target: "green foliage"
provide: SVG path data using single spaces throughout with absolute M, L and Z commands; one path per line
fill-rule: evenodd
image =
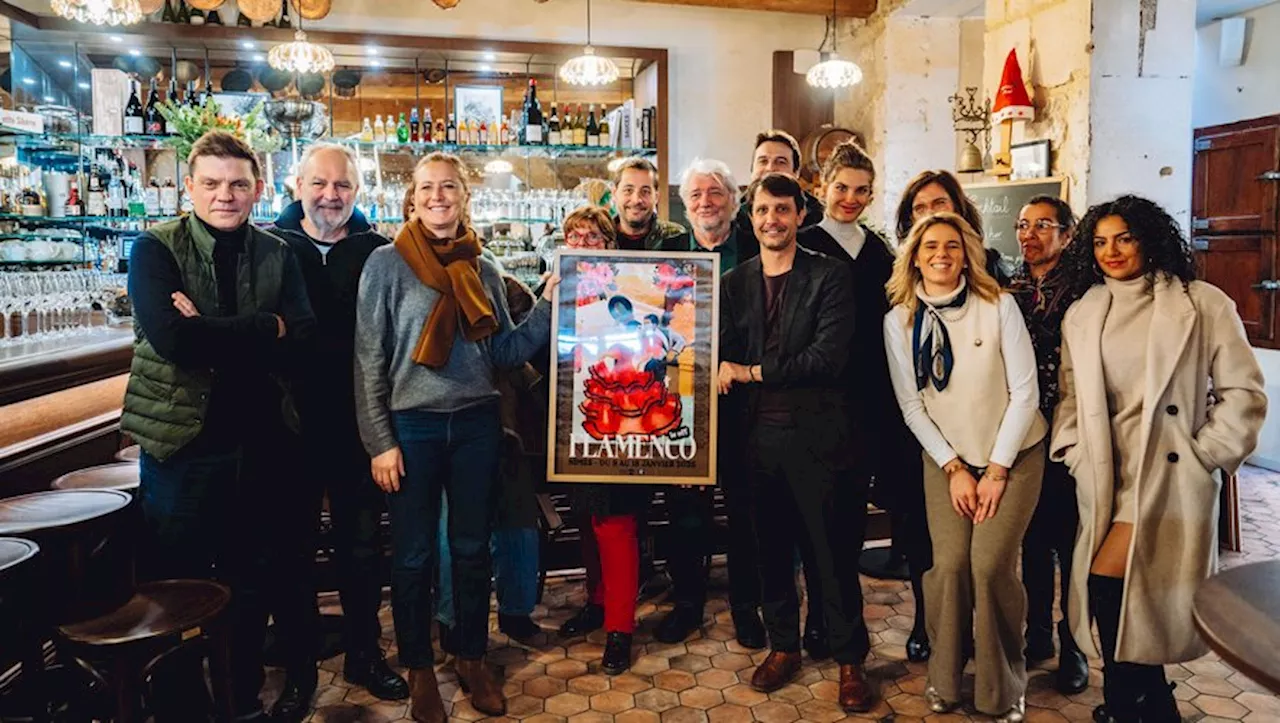
M 176 129 L 176 134 L 169 141 L 181 159 L 188 156 L 194 143 L 204 134 L 212 130 L 223 130 L 234 134 L 246 142 L 253 150 L 265 153 L 277 150 L 281 147 L 281 140 L 270 132 L 270 128 L 263 115 L 264 103 L 260 102 L 248 113 L 240 118 L 231 118 L 220 115 L 219 104 L 213 98 L 205 98 L 200 107 L 192 107 L 184 103 L 167 100 L 157 105 L 158 111 Z

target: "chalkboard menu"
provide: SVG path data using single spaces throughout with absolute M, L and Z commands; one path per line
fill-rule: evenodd
M 1021 254 L 1015 228 L 1019 213 L 1028 200 L 1040 194 L 1063 198 L 1065 193 L 1065 184 L 1062 178 L 1045 178 L 1012 182 L 966 185 L 963 189 L 979 210 L 983 222 L 985 246 L 997 248 L 1005 257 L 1019 258 Z

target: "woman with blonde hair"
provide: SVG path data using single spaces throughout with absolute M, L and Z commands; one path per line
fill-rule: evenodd
M 357 308 L 356 365 L 357 418 L 375 481 L 388 495 L 393 541 L 392 608 L 401 663 L 409 668 L 412 719 L 443 723 L 445 714 L 434 673 L 430 631 L 433 563 L 442 488 L 449 495 L 449 541 L 452 552 L 459 649 L 456 667 L 462 688 L 470 693 L 472 706 L 486 715 L 501 716 L 506 708 L 502 688 L 483 663 L 487 642 L 491 566 L 489 554 L 490 528 L 502 437 L 495 370 L 522 365 L 550 341 L 550 296 L 558 280 L 552 278 L 541 300 L 519 326 L 512 323 L 498 266 L 481 256 L 481 243 L 468 222 L 469 188 L 464 165 L 456 156 L 434 152 L 420 160 L 413 173 L 415 211 L 392 243 L 377 250 L 368 258 L 360 283 Z
M 1005 723 L 1024 720 L 1026 677 L 1024 647 L 1025 592 L 1016 572 L 1020 544 L 1038 500 L 1044 463 L 1045 422 L 1039 410 L 1036 359 L 1027 329 L 1016 303 L 983 268 L 985 253 L 981 238 L 960 215 L 946 212 L 926 216 L 913 225 L 886 287 L 893 307 L 884 318 L 884 333 L 894 391 L 906 422 L 922 446 L 925 505 L 932 541 L 933 567 L 924 574 L 926 628 L 932 649 L 926 698 L 931 709 L 943 713 L 959 707 L 966 638 L 973 633 L 976 666 L 975 708 Z

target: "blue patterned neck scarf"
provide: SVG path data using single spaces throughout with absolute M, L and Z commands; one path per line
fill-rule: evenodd
M 915 311 L 912 340 L 913 360 L 917 390 L 922 391 L 930 382 L 939 393 L 946 388 L 953 368 L 954 356 L 948 330 L 939 312 L 943 309 L 963 307 L 967 300 L 968 290 L 965 278 L 961 277 L 960 284 L 955 291 L 940 297 L 925 296 L 922 285 L 917 284 L 916 293 L 919 302 Z

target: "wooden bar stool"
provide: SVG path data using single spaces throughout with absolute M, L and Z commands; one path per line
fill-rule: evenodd
M 8 695 L 0 709 L 0 720 L 6 720 L 8 715 L 18 718 L 44 719 L 36 712 L 46 707 L 34 680 L 43 668 L 40 631 L 35 619 L 40 605 L 37 581 L 40 577 L 39 562 L 40 546 L 29 540 L 12 537 L 0 537 L 0 636 L 15 646 L 22 673 L 22 687 Z
M 119 462 L 80 469 L 61 476 L 54 480 L 51 487 L 57 490 L 80 489 L 103 489 L 124 491 L 133 495 L 140 485 L 140 477 L 139 462 Z
M 149 711 L 142 694 L 143 682 L 157 661 L 183 647 L 199 640 L 207 645 L 215 711 L 221 721 L 234 719 L 234 704 L 232 698 L 229 619 L 227 614 L 232 592 L 218 582 L 202 580 L 165 580 L 140 584 L 132 598 L 120 608 L 100 617 L 57 627 L 56 638 L 59 653 L 73 656 L 85 667 L 98 673 L 115 700 L 115 723 L 132 723 L 143 720 Z
M 140 459 L 141 449 L 139 445 L 135 444 L 121 449 L 115 453 L 114 458 L 119 461 L 124 462 L 128 461 L 132 462 L 136 462 Z

